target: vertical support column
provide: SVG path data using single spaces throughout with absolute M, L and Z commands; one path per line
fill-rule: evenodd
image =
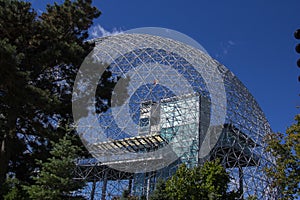
M 144 173 L 141 175 L 142 181 L 141 195 L 145 197 L 147 192 L 147 176 L 148 172 L 147 172 L 145 173 Z
M 102 191 L 101 200 L 105 200 L 106 198 L 107 183 L 107 180 L 108 168 L 104 167 L 104 173 L 103 182 Z
M 95 176 L 94 178 L 92 186 L 91 195 L 91 196 L 90 200 L 94 200 L 96 185 L 96 181 L 97 183 Z
M 243 198 L 243 171 L 242 166 L 239 166 L 239 192 L 241 196 L 240 200 L 241 199 L 242 200 Z
M 149 200 L 150 188 L 150 182 L 151 176 L 151 172 L 149 172 L 147 178 L 147 184 L 146 195 L 146 199 Z
M 128 188 L 129 194 L 131 194 L 132 186 L 132 178 L 134 177 L 130 176 L 129 179 Z
M 156 171 L 151 171 L 153 172 L 148 172 L 147 175 L 147 179 L 146 194 L 146 199 L 149 200 L 150 198 L 150 193 L 155 189 L 156 177 Z

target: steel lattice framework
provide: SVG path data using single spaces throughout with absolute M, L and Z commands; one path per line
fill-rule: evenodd
M 241 197 L 255 195 L 260 199 L 271 199 L 275 192 L 270 190 L 267 177 L 263 172 L 263 168 L 273 163 L 272 157 L 264 151 L 265 147 L 264 138 L 266 134 L 272 132 L 270 126 L 258 104 L 248 90 L 235 75 L 224 66 L 200 50 L 175 40 L 146 34 L 122 34 L 94 40 L 97 45 L 91 55 L 92 60 L 100 66 L 106 65 L 116 83 L 111 102 L 107 111 L 83 117 L 77 117 L 78 130 L 86 147 L 95 158 L 87 160 L 79 160 L 77 164 L 76 178 L 85 179 L 89 182 L 90 190 L 86 188 L 84 192 L 89 191 L 92 198 L 98 194 L 101 199 L 112 199 L 121 195 L 124 190 L 129 190 L 132 195 L 148 197 L 154 189 L 156 181 L 160 178 L 166 179 L 172 175 L 180 164 L 184 163 L 191 167 L 201 164 L 207 160 L 219 158 L 233 179 L 230 184 L 230 188 L 241 191 Z M 79 78 L 77 96 L 85 92 L 84 80 Z M 94 114 L 95 102 L 92 100 L 91 107 Z M 103 70 L 98 72 L 93 74 L 101 77 Z

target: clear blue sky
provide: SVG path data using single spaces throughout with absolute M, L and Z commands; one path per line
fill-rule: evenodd
M 275 132 L 284 132 L 287 127 L 293 123 L 293 118 L 300 110 L 295 107 L 300 106 L 298 74 L 300 76 L 300 70 L 295 63 L 300 56 L 294 49 L 298 41 L 293 36 L 293 32 L 300 27 L 300 0 L 294 0 L 283 1 L 279 0 L 253 0 L 249 1 L 230 0 L 226 1 L 206 0 L 151 0 L 146 1 L 136 0 L 95 0 L 94 5 L 101 10 L 103 14 L 94 22 L 109 31 L 116 29 L 124 31 L 130 29 L 141 27 L 163 27 L 179 31 L 191 37 L 204 46 L 208 53 L 232 71 L 247 87 L 260 105 Z M 31 0 L 34 8 L 44 10 L 46 3 L 50 3 L 54 0 Z

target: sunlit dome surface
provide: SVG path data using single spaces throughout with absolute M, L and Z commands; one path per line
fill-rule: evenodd
M 85 101 L 81 106 L 91 108 L 88 116 L 82 115 L 75 110 L 75 119 L 78 125 L 77 129 L 86 147 L 101 164 L 116 170 L 134 174 L 151 172 L 156 171 L 156 178 L 168 178 L 167 172 L 184 162 L 191 167 L 202 163 L 207 160 L 219 158 L 233 178 L 230 187 L 241 191 L 243 196 L 256 195 L 260 198 L 269 198 L 271 194 L 263 168 L 272 163 L 271 157 L 264 152 L 265 147 L 264 138 L 266 134 L 271 132 L 270 126 L 258 104 L 248 90 L 234 74 L 224 66 L 201 50 L 178 41 L 163 37 L 145 34 L 121 34 L 95 40 L 96 46 L 90 57 L 99 69 L 92 72 L 82 69 L 83 77 L 97 76 L 94 82 L 95 88 L 91 89 L 90 101 Z M 108 109 L 101 112 L 93 99 L 99 79 L 104 73 L 103 66 L 112 74 L 112 78 L 115 82 L 111 101 L 107 103 Z M 77 77 L 75 88 L 75 99 L 87 92 L 82 85 L 84 79 Z M 132 193 L 138 195 L 145 195 L 133 186 Z M 133 176 L 136 184 L 143 181 Z

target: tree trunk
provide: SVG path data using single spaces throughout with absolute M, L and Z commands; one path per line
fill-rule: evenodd
M 0 144 L 1 145 L 0 154 L 0 188 L 3 188 L 3 185 L 6 179 L 6 175 L 8 171 L 8 166 L 11 154 L 11 148 L 14 148 L 9 145 L 10 143 L 10 138 L 11 140 L 10 134 L 6 134 Z M 1 190 L 0 195 L 2 196 L 1 192 L 2 192 Z
M 8 171 L 8 167 L 11 157 L 14 146 L 12 146 L 12 141 L 16 136 L 16 129 L 17 113 L 15 109 L 10 109 L 10 111 L 8 113 L 8 123 L 7 121 L 8 128 L 4 136 L 0 142 L 0 196 L 1 194 L 0 198 L 2 197 L 1 190 L 6 179 L 6 175 Z

